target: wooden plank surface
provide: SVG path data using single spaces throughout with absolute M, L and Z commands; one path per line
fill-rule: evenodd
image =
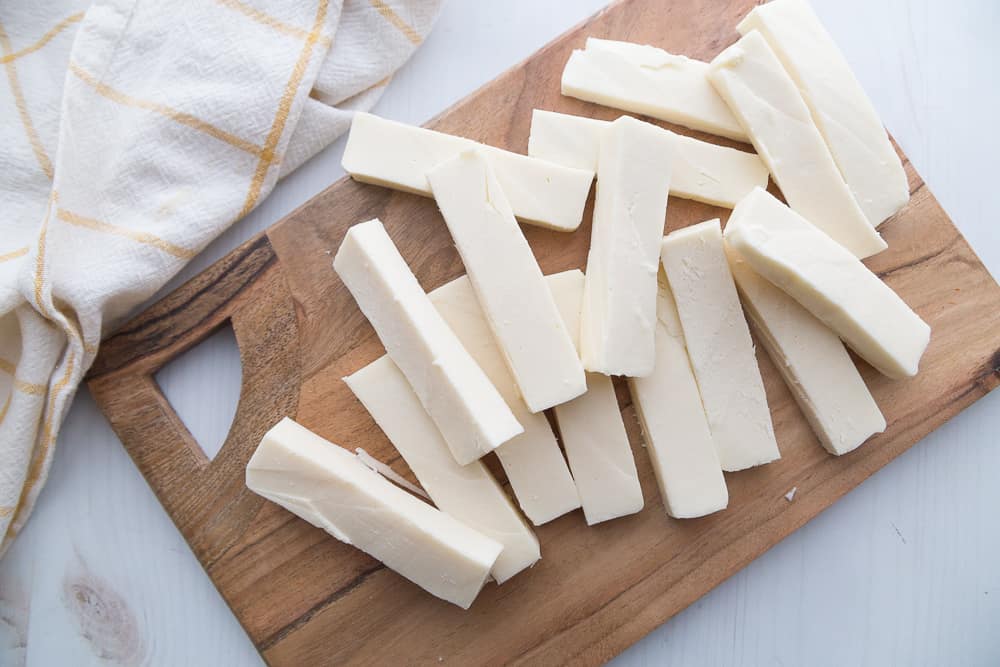
M 488 588 L 467 615 L 436 601 L 363 556 L 243 490 L 241 465 L 278 409 L 296 410 L 301 422 L 347 446 L 362 446 L 409 474 L 339 378 L 382 353 L 379 344 L 328 264 L 347 226 L 378 214 L 427 290 L 461 274 L 461 266 L 431 201 L 343 181 L 231 256 L 131 324 L 107 344 L 92 376 L 91 388 L 138 465 L 267 660 L 278 665 L 352 658 L 364 662 L 404 659 L 598 661 L 616 653 L 792 531 L 939 424 L 996 385 L 1000 331 L 1000 291 L 911 168 L 912 204 L 883 228 L 891 249 L 870 262 L 934 327 L 934 337 L 918 378 L 891 383 L 864 369 L 890 424 L 889 431 L 848 457 L 833 459 L 821 451 L 767 359 L 761 359 L 783 456 L 781 463 L 730 476 L 731 510 L 703 520 L 679 523 L 664 516 L 626 394 L 620 393 L 648 505 L 639 516 L 588 529 L 577 512 L 540 529 L 544 561 L 499 589 Z M 750 2 L 673 4 L 633 1 L 618 5 L 563 38 L 435 120 L 435 127 L 523 152 L 533 106 L 610 118 L 616 112 L 560 97 L 557 82 L 567 54 L 589 34 L 647 42 L 708 59 L 736 37 L 732 28 Z M 234 431 L 213 463 L 205 461 L 148 377 L 165 362 L 203 337 L 231 316 L 244 361 L 244 390 Z M 590 225 L 571 235 L 525 228 L 546 272 L 583 265 Z M 668 230 L 720 214 L 717 209 L 672 198 Z M 797 484 L 802 500 L 788 505 L 782 496 Z

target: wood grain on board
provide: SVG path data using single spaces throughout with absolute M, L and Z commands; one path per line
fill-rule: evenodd
M 432 200 L 341 180 L 262 235 L 245 244 L 107 339 L 89 378 L 92 393 L 147 480 L 266 660 L 275 665 L 332 664 L 488 663 L 595 664 L 610 658 L 689 604 L 824 509 L 936 427 L 1000 384 L 1000 289 L 907 162 L 912 198 L 908 206 L 880 228 L 890 248 L 867 262 L 933 327 L 932 340 L 916 378 L 891 382 L 861 363 L 861 369 L 888 421 L 888 430 L 846 457 L 832 458 L 821 448 L 766 355 L 758 354 L 783 458 L 772 465 L 728 475 L 730 508 L 699 520 L 673 521 L 663 510 L 627 391 L 618 388 L 647 504 L 641 514 L 589 528 L 578 511 L 538 528 L 543 561 L 501 586 L 488 585 L 468 613 L 432 597 L 368 557 L 245 490 L 244 465 L 265 430 L 286 413 L 344 447 L 361 447 L 413 480 L 410 472 L 341 379 L 384 352 L 330 263 L 348 225 L 379 216 L 425 289 L 432 289 L 462 274 L 462 265 Z M 753 4 L 752 0 L 674 2 L 626 0 L 591 18 L 429 123 L 432 127 L 524 153 L 533 107 L 610 119 L 620 112 L 560 96 L 559 80 L 566 58 L 588 35 L 650 43 L 707 61 L 737 37 L 734 26 Z M 229 321 L 234 329 L 243 362 L 242 394 L 232 429 L 219 455 L 209 462 L 152 380 L 157 369 Z M 571 234 L 523 227 L 545 273 L 584 266 L 589 242 L 591 201 L 581 230 Z M 729 213 L 725 210 L 671 197 L 666 231 Z M 680 129 L 728 146 L 737 144 Z M 783 496 L 797 486 L 794 503 Z

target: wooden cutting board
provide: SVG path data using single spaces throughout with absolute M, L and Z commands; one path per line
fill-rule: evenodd
M 834 458 L 822 450 L 766 355 L 759 354 L 782 456 L 780 462 L 728 476 L 730 509 L 700 520 L 676 521 L 665 515 L 626 390 L 618 392 L 647 503 L 640 514 L 590 528 L 576 511 L 538 529 L 544 560 L 502 586 L 488 585 L 469 612 L 439 601 L 363 554 L 245 490 L 244 466 L 264 431 L 286 414 L 344 447 L 362 447 L 412 479 L 409 471 L 340 378 L 384 353 L 374 333 L 331 268 L 331 257 L 349 225 L 379 216 L 427 291 L 464 272 L 433 201 L 342 179 L 262 235 L 249 241 L 106 340 L 89 377 L 90 388 L 127 450 L 266 660 L 273 665 L 449 663 L 597 664 L 618 653 L 781 540 L 942 423 L 1000 384 L 1000 289 L 910 165 L 906 163 L 913 200 L 881 229 L 891 248 L 867 262 L 934 328 L 918 377 L 893 383 L 862 364 L 862 370 L 889 423 L 887 431 L 848 456 Z M 625 0 L 585 22 L 432 121 L 432 127 L 524 153 L 533 107 L 613 119 L 619 112 L 560 96 L 559 78 L 566 59 L 589 35 L 650 43 L 708 61 L 737 37 L 734 26 L 755 2 L 751 0 Z M 155 384 L 154 372 L 229 320 L 235 330 L 243 365 L 242 393 L 231 432 L 217 458 L 209 462 Z M 584 266 L 590 233 L 589 222 L 573 235 L 524 227 L 545 273 Z M 729 212 L 672 197 L 667 220 L 668 231 Z M 793 486 L 798 489 L 793 503 L 783 497 Z

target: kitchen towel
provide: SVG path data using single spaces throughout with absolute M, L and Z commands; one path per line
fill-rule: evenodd
M 4 0 L 0 5 L 0 303 L 0 556 L 4 553 L 29 516 L 50 467 L 59 427 L 76 389 L 93 360 L 103 334 L 149 297 L 217 235 L 252 210 L 281 179 L 348 129 L 352 110 L 372 108 L 393 74 L 428 35 L 442 0 L 46 0 Z

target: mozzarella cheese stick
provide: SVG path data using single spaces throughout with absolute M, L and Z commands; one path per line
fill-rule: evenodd
M 522 399 L 531 412 L 539 412 L 582 395 L 587 387 L 582 364 L 531 249 L 487 160 L 481 152 L 468 151 L 439 165 L 427 174 L 433 193 L 464 264 L 470 281 L 505 361 L 518 386 Z
M 562 94 L 595 103 L 649 116 L 698 130 L 746 142 L 746 132 L 706 79 L 707 63 L 672 54 L 652 46 L 591 38 L 587 38 L 586 50 L 574 50 L 565 67 L 561 81 Z
M 699 140 L 662 129 L 673 137 L 675 153 L 670 185 L 670 195 L 723 207 L 731 208 L 755 187 L 766 187 L 769 175 L 767 167 L 757 155 Z M 547 161 L 596 172 L 601 136 L 611 122 L 536 109 L 533 112 L 528 148 L 528 155 Z
M 313 433 L 286 417 L 266 433 L 247 465 L 246 484 L 250 490 L 276 503 L 343 542 L 355 546 L 435 596 L 467 609 L 478 594 L 503 548 L 500 543 L 451 517 L 389 482 L 363 464 L 355 455 Z
M 523 433 L 495 450 L 521 508 L 533 524 L 540 525 L 580 507 L 580 499 L 568 467 L 544 413 L 532 413 L 521 398 L 516 384 L 497 345 L 468 278 L 463 276 L 430 292 L 431 301 L 459 339 L 497 388 L 524 429 Z
M 656 127 L 624 115 L 611 124 L 601 139 L 597 193 L 593 217 L 591 245 L 588 256 L 580 337 L 580 353 L 586 370 L 611 375 L 642 376 L 651 372 L 654 361 L 654 343 L 656 288 L 659 244 L 663 232 L 674 150 L 671 138 Z
M 876 227 L 909 201 L 908 181 L 901 162 L 871 102 L 843 55 L 805 0 L 777 0 L 755 7 L 736 28 L 742 35 L 756 29 L 763 36 L 797 86 L 843 177 L 869 222 Z
M 343 168 L 356 180 L 425 196 L 432 196 L 427 173 L 436 166 L 467 150 L 479 149 L 484 151 L 509 201 L 515 216 L 525 222 L 561 231 L 573 231 L 580 225 L 594 172 L 558 165 L 475 142 L 471 140 L 388 120 L 363 112 L 355 112 L 342 161 Z
M 824 448 L 834 455 L 840 455 L 854 450 L 870 437 L 885 430 L 886 422 L 856 367 L 837 335 L 786 294 L 753 271 L 745 260 L 727 243 L 727 257 L 747 314 L 766 349 Z
M 590 372 L 587 376 L 588 390 L 584 395 L 564 404 L 556 406 L 554 412 L 568 461 L 579 492 L 586 521 L 590 525 L 638 512 L 643 508 L 644 502 L 632 451 L 627 436 L 612 381 L 608 376 Z M 584 275 L 578 269 L 548 276 L 549 285 L 567 327 L 574 332 L 579 332 L 583 293 Z M 574 337 L 574 345 L 578 343 L 578 333 Z
M 709 78 L 745 127 L 757 152 L 765 162 L 790 206 L 861 259 L 885 250 L 886 244 L 868 221 L 843 179 L 796 86 L 762 36 L 755 31 L 749 33 L 712 60 Z
M 756 190 L 737 206 L 727 224 L 726 240 L 756 272 L 788 294 L 834 331 L 855 352 L 883 374 L 896 380 L 917 374 L 920 359 L 930 341 L 930 328 L 895 292 L 864 265 L 809 222 L 763 190 Z
M 723 470 L 736 471 L 770 462 L 780 457 L 773 429 L 770 413 L 749 330 L 741 308 L 733 278 L 727 263 L 719 219 L 715 219 L 675 231 L 662 239 L 662 260 L 668 282 L 676 304 L 690 360 L 700 391 L 712 436 Z
M 728 504 L 728 491 L 697 383 L 690 364 L 684 336 L 674 299 L 664 274 L 660 271 L 658 285 L 656 344 L 656 364 L 653 373 L 646 377 L 629 379 L 630 391 L 642 426 L 647 450 L 667 513 L 677 519 L 701 517 L 726 508 Z
M 499 585 L 540 559 L 539 542 L 502 489 L 480 460 L 461 467 L 457 463 L 403 375 L 388 356 L 383 356 L 344 380 L 399 452 L 435 505 L 442 511 L 503 545 L 503 550 L 490 571 Z
M 609 376 L 591 372 L 587 377 L 588 391 L 583 395 L 554 409 L 566 454 L 580 497 L 586 522 L 591 525 L 636 513 L 643 509 L 644 502 L 633 455 L 624 426 L 612 380 Z
M 433 306 L 378 219 L 374 219 L 349 228 L 333 262 L 333 266 L 370 322 L 389 355 L 407 378 L 428 413 L 441 432 L 457 462 L 464 466 L 524 431 L 498 392 Z

